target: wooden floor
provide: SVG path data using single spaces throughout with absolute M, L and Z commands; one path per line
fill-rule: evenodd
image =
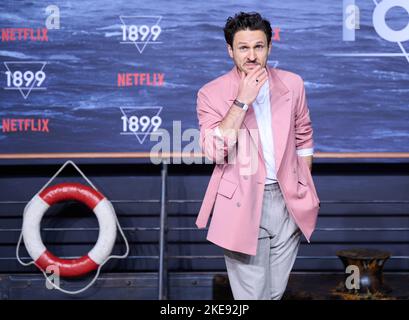
M 27 299 L 52 300 L 68 299 L 137 300 L 158 300 L 158 273 L 127 273 L 119 274 L 110 273 L 101 275 L 93 286 L 85 292 L 77 296 L 66 295 L 55 290 L 46 289 L 44 277 L 40 273 L 30 274 L 0 274 L 0 299 L 23 300 Z M 290 277 L 288 285 L 283 300 L 309 300 L 372 299 L 377 300 L 384 299 L 409 300 L 409 273 L 384 273 L 384 281 L 392 290 L 385 296 L 343 295 L 335 289 L 343 282 L 344 275 L 340 273 L 309 273 L 293 272 Z M 226 273 L 213 272 L 187 273 L 169 273 L 168 292 L 168 299 L 175 300 L 229 300 L 233 299 Z M 89 278 L 61 281 L 61 286 L 68 290 L 77 290 L 88 284 Z

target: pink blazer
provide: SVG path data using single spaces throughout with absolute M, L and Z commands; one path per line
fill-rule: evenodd
M 196 222 L 197 228 L 206 228 L 211 213 L 212 216 L 207 236 L 208 240 L 223 248 L 251 255 L 256 254 L 266 173 L 255 114 L 251 105 L 248 110 L 241 128 L 238 141 L 234 144 L 215 134 L 215 129 L 223 119 L 237 95 L 240 79 L 239 70 L 235 66 L 231 71 L 204 85 L 198 92 L 197 111 L 200 129 L 200 145 L 206 157 L 216 163 Z M 308 242 L 315 227 L 320 203 L 309 168 L 304 160 L 296 154 L 296 150 L 313 147 L 313 133 L 302 78 L 294 73 L 272 68 L 268 68 L 276 173 L 288 210 L 306 238 Z M 236 154 L 236 161 L 226 161 L 232 154 Z M 238 151 L 243 144 L 248 152 Z M 252 169 L 247 170 L 251 161 Z M 254 151 L 250 157 L 251 149 Z

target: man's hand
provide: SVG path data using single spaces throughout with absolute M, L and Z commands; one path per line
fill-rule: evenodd
M 239 101 L 248 105 L 252 103 L 256 98 L 262 85 L 266 82 L 268 78 L 268 74 L 266 69 L 259 66 L 257 66 L 248 73 L 246 76 L 244 72 L 241 72 L 241 77 L 237 99 Z M 233 104 L 228 112 L 219 125 L 219 128 L 223 137 L 228 137 L 232 141 L 237 141 L 237 131 L 240 127 L 245 117 L 246 113 L 243 109 Z
M 259 64 L 246 75 L 242 70 L 241 73 L 241 78 L 238 93 L 237 100 L 248 105 L 254 102 L 258 94 L 260 89 L 268 79 L 268 74 L 266 68 L 262 68 Z

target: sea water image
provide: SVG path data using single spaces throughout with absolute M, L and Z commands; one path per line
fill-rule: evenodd
M 233 63 L 228 55 L 223 33 L 223 27 L 227 18 L 240 11 L 257 11 L 269 20 L 275 33 L 268 65 L 297 73 L 304 79 L 308 103 L 314 131 L 314 152 L 409 152 L 409 46 L 407 41 L 393 42 L 384 39 L 375 28 L 373 16 L 375 8 L 384 0 L 355 0 L 359 13 L 353 41 L 343 41 L 343 1 L 312 0 L 264 1 L 167 1 L 163 0 L 141 1 L 90 1 L 15 1 L 5 0 L 0 3 L 0 28 L 3 36 L 0 45 L 0 153 L 97 152 L 147 152 L 158 142 L 152 141 L 150 136 L 158 133 L 157 129 L 171 130 L 175 121 L 181 124 L 181 131 L 198 127 L 196 108 L 197 91 L 206 83 L 232 69 Z M 405 30 L 409 13 L 402 7 L 393 7 L 385 13 L 385 24 L 391 30 Z M 37 36 L 37 40 L 25 39 L 22 29 L 28 29 L 27 37 Z M 9 29 L 18 29 L 14 33 L 14 39 L 10 39 Z M 44 33 L 47 23 L 52 26 Z

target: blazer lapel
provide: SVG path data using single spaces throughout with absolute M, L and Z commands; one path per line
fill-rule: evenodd
M 246 113 L 245 117 L 243 121 L 244 126 L 249 130 L 250 135 L 254 142 L 257 146 L 258 153 L 262 160 L 264 157 L 262 151 L 262 147 L 259 133 L 258 128 L 256 116 L 252 105 L 250 105 Z M 231 76 L 231 91 L 230 89 L 231 95 L 229 100 L 230 106 L 236 98 L 238 93 L 238 89 L 240 81 L 240 75 L 237 67 L 235 65 L 231 71 L 230 70 Z
M 274 145 L 276 172 L 279 170 L 283 157 L 288 138 L 291 120 L 291 109 L 292 98 L 288 89 L 280 79 L 273 68 L 267 67 L 268 71 L 269 83 L 270 102 L 272 121 L 272 125 Z M 250 135 L 257 146 L 258 152 L 261 159 L 264 159 L 260 137 L 255 113 L 251 104 L 250 107 L 246 114 L 243 124 L 249 131 Z M 231 105 L 237 96 L 240 79 L 238 68 L 235 65 L 230 72 L 231 78 L 231 85 L 230 96 L 228 100 Z
M 275 69 L 268 68 L 269 77 L 270 97 L 270 101 L 272 120 L 272 125 L 274 145 L 275 159 L 276 173 L 279 171 L 288 140 L 291 120 L 292 108 L 291 106 L 292 102 L 292 97 L 289 90 L 279 78 Z

